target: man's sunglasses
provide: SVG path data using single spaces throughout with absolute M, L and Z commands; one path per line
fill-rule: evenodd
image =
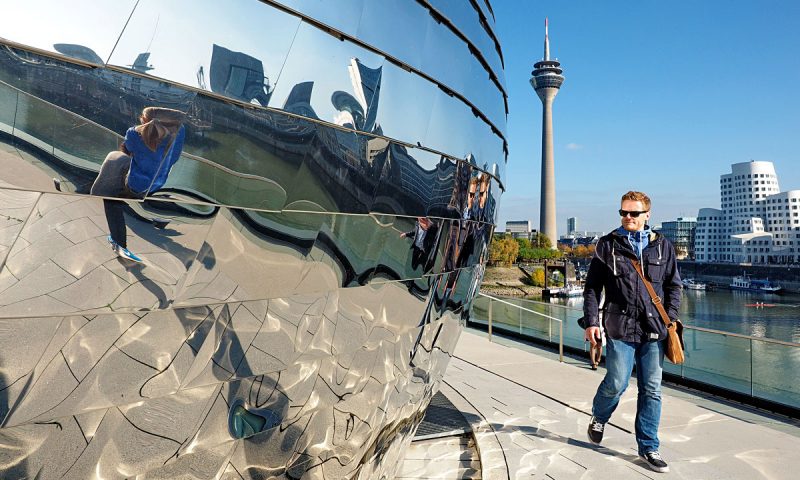
M 618 211 L 621 217 L 624 217 L 629 216 L 632 218 L 636 218 L 640 215 L 649 212 L 647 211 L 629 211 L 621 209 Z

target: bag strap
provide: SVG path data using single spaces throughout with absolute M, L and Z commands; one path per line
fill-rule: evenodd
M 651 284 L 644 276 L 641 265 L 637 259 L 631 259 L 635 269 L 642 280 L 651 298 L 657 309 L 662 320 L 668 329 L 672 322 L 669 318 L 667 313 L 664 308 L 660 297 L 658 297 Z

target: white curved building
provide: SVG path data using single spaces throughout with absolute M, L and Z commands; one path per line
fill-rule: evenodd
M 721 209 L 701 208 L 698 214 L 695 247 L 695 259 L 700 262 L 723 262 L 764 264 L 771 263 L 785 264 L 800 261 L 800 194 L 800 190 L 781 192 L 773 163 L 766 161 L 752 161 L 733 164 L 731 173 L 722 175 L 720 179 Z

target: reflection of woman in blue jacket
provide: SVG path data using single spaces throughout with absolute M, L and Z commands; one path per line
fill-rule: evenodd
M 155 107 L 146 107 L 139 118 L 141 124 L 128 130 L 119 151 L 109 153 L 102 165 L 98 176 L 91 188 L 91 194 L 108 197 L 142 199 L 150 193 L 162 187 L 166 181 L 171 168 L 179 158 L 183 147 L 185 132 L 183 125 L 184 113 L 177 110 Z M 105 199 L 104 208 L 110 232 L 108 239 L 113 249 L 119 256 L 140 263 L 140 258 L 127 249 L 127 238 L 124 214 L 125 202 Z

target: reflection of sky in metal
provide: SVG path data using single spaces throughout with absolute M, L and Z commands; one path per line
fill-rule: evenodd
M 249 2 L 181 1 L 159 2 L 151 0 L 141 0 L 111 59 L 112 64 L 129 65 L 139 52 L 145 51 L 152 40 L 150 61 L 155 69 L 150 74 L 197 87 L 197 71 L 202 66 L 207 76 L 213 43 L 231 50 L 247 54 L 263 62 L 266 75 L 273 81 L 277 78 L 300 21 L 298 18 L 265 6 L 253 5 Z
M 331 95 L 338 90 L 354 94 L 348 66 L 354 57 L 370 69 L 383 68 L 382 89 L 385 93 L 378 108 L 376 122 L 387 135 L 413 143 L 419 142 L 462 158 L 470 152 L 480 159 L 496 161 L 497 153 L 481 154 L 476 138 L 486 135 L 475 131 L 477 122 L 464 104 L 441 100 L 442 93 L 434 84 L 387 62 L 384 58 L 346 41 L 341 41 L 293 16 L 263 5 L 253 9 L 251 4 L 183 0 L 161 3 L 150 0 L 140 0 L 126 8 L 80 0 L 69 7 L 41 0 L 22 6 L 16 4 L 4 18 L 28 18 L 36 11 L 37 22 L 0 23 L 0 35 L 15 41 L 51 51 L 54 43 L 67 43 L 86 46 L 114 65 L 129 67 L 142 52 L 149 52 L 150 74 L 194 87 L 209 85 L 211 52 L 214 44 L 252 57 L 263 63 L 265 75 L 274 91 L 269 106 L 281 109 L 293 87 L 302 82 L 313 82 L 311 105 L 319 119 L 341 124 L 341 115 L 332 104 Z M 392 39 L 387 45 L 381 27 L 364 20 L 364 16 L 405 12 L 405 23 L 415 16 L 393 3 L 368 7 L 358 3 L 358 14 L 344 19 L 342 11 L 330 11 L 328 21 L 378 44 L 380 48 L 402 51 Z M 451 84 L 453 74 L 462 81 L 473 75 L 460 71 L 471 67 L 448 68 L 432 50 L 441 51 L 444 46 L 428 51 L 402 55 L 406 61 Z M 434 32 L 439 42 L 448 37 L 442 25 L 423 22 L 398 37 L 418 36 L 424 40 Z M 471 85 L 472 100 L 490 116 L 497 99 L 484 97 L 490 89 Z M 449 151 L 451 145 L 463 144 L 464 137 L 471 138 L 471 152 Z M 134 4 L 135 10 L 112 54 L 112 48 Z M 307 7 L 318 13 L 330 10 L 321 2 Z M 453 139 L 452 132 L 458 129 L 452 122 L 460 122 L 461 134 Z M 443 111 L 444 103 L 453 104 Z M 203 80 L 197 73 L 203 68 Z
M 23 2 L 3 2 L 3 13 L 0 17 L 0 36 L 21 43 L 52 51 L 54 43 L 67 43 L 83 45 L 92 48 L 104 61 L 108 58 L 115 42 L 126 21 L 129 14 L 135 4 L 135 0 L 128 0 L 112 2 L 94 2 L 87 0 L 77 0 L 70 2 L 54 2 L 50 0 L 30 0 Z M 129 58 L 128 63 L 134 63 L 135 54 Z

